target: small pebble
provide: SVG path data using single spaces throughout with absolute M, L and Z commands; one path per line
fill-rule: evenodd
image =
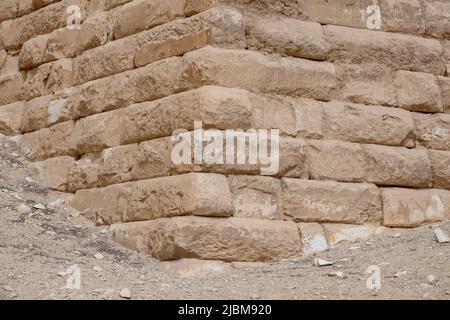
M 94 255 L 95 258 L 99 260 L 105 259 L 104 258 L 104 256 L 102 254 L 98 253 Z
M 119 293 L 120 297 L 124 298 L 125 299 L 130 299 L 131 297 L 131 291 L 127 288 L 122 289 Z

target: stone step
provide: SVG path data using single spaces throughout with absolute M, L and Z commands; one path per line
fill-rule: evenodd
M 190 215 L 221 217 L 231 216 L 234 210 L 231 193 L 226 176 L 216 174 L 190 173 L 188 174 L 113 185 L 105 188 L 97 188 L 77 191 L 71 204 L 76 210 L 83 211 L 85 215 L 99 224 L 110 224 L 124 222 L 149 220 L 167 217 Z
M 124 246 L 142 253 L 149 254 L 161 260 L 171 260 L 183 258 L 195 258 L 209 260 L 238 261 L 250 262 L 261 261 L 267 262 L 299 257 L 301 252 L 301 242 L 296 224 L 292 222 L 242 218 L 216 218 L 194 217 L 189 216 L 134 223 L 118 224 L 111 226 L 114 239 Z

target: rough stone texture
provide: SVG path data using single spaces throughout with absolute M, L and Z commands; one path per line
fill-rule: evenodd
M 252 91 L 297 96 L 322 100 L 330 100 L 337 85 L 334 66 L 327 62 L 318 62 L 301 59 L 269 57 L 260 53 L 249 51 L 207 47 L 202 49 L 187 53 L 185 57 L 184 81 L 219 85 L 227 87 L 236 87 Z M 236 74 L 241 75 L 236 78 Z
M 363 148 L 367 156 L 367 162 L 366 181 L 380 185 L 402 186 L 411 187 L 431 187 L 432 174 L 431 171 L 431 164 L 427 154 L 426 150 L 411 150 L 401 147 L 387 147 L 375 145 L 364 145 Z
M 21 96 L 22 88 L 24 82 L 25 76 L 24 72 L 13 73 L 2 75 L 0 77 L 0 105 L 4 105 L 19 101 Z
M 401 110 L 392 108 L 373 106 L 358 105 L 349 103 L 334 102 L 322 103 L 324 112 L 324 118 L 323 122 L 324 134 L 327 139 L 346 140 L 351 142 L 380 144 L 389 145 L 403 145 L 411 143 L 414 136 L 415 127 L 412 115 L 408 112 Z
M 365 241 L 370 239 L 375 233 L 377 226 L 373 225 L 360 225 L 338 224 L 323 224 L 322 226 L 329 246 L 332 247 L 340 244 L 359 241 Z
M 450 113 L 450 78 L 446 77 L 438 77 L 438 82 L 440 86 L 442 102 L 443 106 L 443 112 L 448 113 Z M 450 73 L 450 69 L 449 69 L 447 73 Z
M 430 149 L 443 150 L 450 150 L 450 114 L 438 114 L 434 115 L 418 114 L 414 114 L 414 118 L 416 126 L 416 140 L 418 144 L 425 147 Z
M 450 209 L 450 203 L 442 199 L 448 199 L 449 194 L 448 191 L 438 190 L 417 190 L 396 188 L 388 189 L 390 188 L 382 189 L 383 209 L 384 218 L 383 225 L 391 227 L 415 227 L 427 222 L 433 222 L 440 221 L 446 218 Z
M 405 71 L 397 71 L 395 80 L 397 103 L 399 107 L 407 110 L 423 112 L 442 112 L 443 110 L 440 87 L 437 82 L 437 78 L 431 74 Z
M 0 107 L 0 132 L 4 134 L 11 135 L 20 133 L 20 129 L 22 120 L 23 113 L 25 109 L 25 102 L 17 102 Z
M 250 25 L 247 32 L 250 38 L 248 40 L 250 48 L 264 49 L 270 52 L 274 52 L 286 54 L 295 57 L 317 60 L 325 60 L 329 50 L 329 45 L 325 40 L 322 28 L 319 23 L 305 22 L 295 19 L 284 18 L 286 19 L 255 18 L 254 25 Z
M 67 191 L 68 185 L 68 180 L 71 169 L 75 162 L 74 158 L 66 156 L 48 159 L 42 162 L 38 162 L 31 164 L 36 171 L 40 177 L 43 184 L 49 188 L 60 191 Z
M 360 182 L 364 181 L 366 170 L 366 155 L 361 145 L 332 140 L 316 141 L 311 140 L 307 142 L 306 151 L 308 162 L 310 178 L 316 180 L 334 180 L 346 182 Z
M 234 210 L 231 193 L 225 176 L 214 174 L 191 173 L 184 175 L 152 179 L 113 185 L 105 188 L 81 190 L 76 193 L 72 204 L 79 211 L 87 210 L 87 216 L 94 218 L 98 224 L 109 224 L 121 222 L 138 221 L 186 215 L 215 216 L 231 216 Z
M 376 186 L 368 184 L 353 184 L 324 181 L 315 181 L 296 179 L 283 179 L 283 189 L 282 196 L 283 210 L 284 214 L 291 217 L 297 222 L 335 222 L 361 224 L 367 222 L 376 222 L 381 220 L 381 201 L 378 189 Z
M 428 153 L 431 163 L 432 172 L 433 180 L 433 187 L 446 189 L 450 191 L 450 152 L 446 151 L 441 151 L 429 150 Z
M 281 181 L 270 177 L 248 176 L 229 176 L 228 178 L 233 198 L 233 202 L 235 209 L 234 217 L 270 219 L 277 219 L 282 220 L 281 195 Z
M 328 244 L 325 235 L 324 231 L 321 225 L 317 223 L 298 223 L 297 225 L 299 229 L 302 245 L 302 252 L 305 256 L 317 253 L 328 250 Z
M 326 41 L 330 43 L 331 49 L 328 58 L 333 61 L 350 62 L 355 64 L 366 63 L 371 61 L 379 63 L 385 64 L 398 70 L 402 69 L 405 70 L 430 73 L 437 75 L 444 75 L 446 71 L 446 65 L 443 56 L 443 50 L 439 41 L 432 39 L 426 39 L 412 36 L 368 30 L 360 30 L 346 27 L 326 25 L 324 31 Z
M 227 218 L 178 217 L 170 219 L 160 219 L 153 221 L 114 225 L 112 226 L 113 236 L 119 243 L 142 253 L 148 253 L 161 260 L 170 260 L 184 258 L 195 258 L 209 260 L 238 261 L 250 262 L 255 261 L 275 261 L 297 257 L 301 250 L 299 233 L 296 224 L 292 222 L 276 221 L 269 221 L 261 219 L 235 218 Z

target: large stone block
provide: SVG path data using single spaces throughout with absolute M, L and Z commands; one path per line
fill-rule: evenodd
M 376 145 L 364 145 L 363 148 L 367 157 L 367 162 L 366 181 L 372 183 L 379 185 L 401 186 L 410 187 L 430 187 L 432 179 L 431 166 L 426 150 L 410 149 L 399 147 L 388 147 Z
M 275 219 L 282 220 L 281 195 L 281 180 L 269 177 L 253 176 L 229 176 L 228 178 L 233 198 L 233 202 L 235 209 L 234 217 L 268 219 L 273 220 Z
M 325 40 L 322 27 L 319 23 L 309 22 L 304 22 L 296 19 L 286 18 L 263 18 L 259 17 L 254 19 L 247 28 L 248 40 L 250 48 L 254 48 L 258 50 L 264 50 L 273 53 L 280 53 L 295 57 L 317 60 L 325 60 L 327 54 L 329 50 L 329 45 Z
M 443 56 L 443 49 L 439 41 L 434 39 L 426 39 L 418 37 L 378 31 L 357 29 L 330 25 L 326 25 L 324 28 L 325 39 L 331 44 L 331 50 L 328 57 L 331 61 L 335 61 L 359 64 L 373 62 L 385 64 L 397 70 L 405 70 L 429 73 L 437 75 L 444 75 L 446 71 L 446 65 Z
M 11 135 L 20 133 L 20 129 L 23 115 L 26 105 L 25 102 L 18 102 L 10 104 L 4 106 L 0 106 L 0 133 L 6 135 Z
M 62 28 L 56 30 L 49 34 L 41 35 L 31 39 L 24 44 L 19 55 L 19 65 L 21 69 L 30 69 L 45 63 L 65 58 L 73 58 L 79 50 L 81 45 L 80 36 L 80 30 L 76 29 Z
M 86 210 L 87 215 L 95 218 L 96 222 L 102 224 L 110 224 L 122 222 L 138 221 L 187 215 L 210 216 L 224 217 L 233 215 L 234 209 L 230 190 L 226 177 L 222 175 L 197 173 L 152 179 L 113 185 L 105 188 L 81 190 L 76 192 L 72 205 L 76 209 L 82 211 Z
M 73 138 L 73 134 L 72 134 L 74 125 L 73 121 L 66 121 L 68 122 L 63 122 L 49 128 L 45 128 L 31 133 L 24 134 L 21 141 L 20 148 L 22 152 L 28 160 L 34 161 L 43 160 L 53 157 L 68 155 L 74 156 L 78 155 Z
M 169 57 L 182 55 L 187 52 L 201 48 L 211 44 L 223 46 L 244 47 L 245 35 L 243 22 L 243 18 L 239 11 L 231 9 L 221 9 L 215 8 L 186 19 L 171 22 L 136 35 L 139 47 L 136 53 L 135 64 L 137 67 L 145 65 L 154 61 Z
M 446 113 L 450 113 L 450 78 L 448 77 L 438 77 L 438 82 L 440 87 L 442 102 L 443 108 L 443 112 Z M 450 76 L 450 67 L 447 72 Z M 449 60 L 450 62 L 450 57 Z
M 447 218 L 450 208 L 450 202 L 448 202 L 450 195 L 449 191 L 439 190 L 419 190 L 395 188 L 382 189 L 383 211 L 384 218 L 383 225 L 391 227 L 416 227 L 424 223 L 440 221 Z
M 4 105 L 12 103 L 21 100 L 21 93 L 25 78 L 25 74 L 22 72 L 16 72 L 18 73 L 13 73 L 2 75 L 0 77 L 0 105 Z
M 295 137 L 315 139 L 319 139 L 323 137 L 322 129 L 323 123 L 322 108 L 320 102 L 309 99 L 286 97 L 278 97 L 250 94 L 250 98 L 252 103 L 252 127 L 255 128 L 279 129 L 281 133 Z
M 279 94 L 326 100 L 332 99 L 337 83 L 334 65 L 327 62 L 320 62 L 294 58 L 269 57 L 257 52 L 245 50 L 226 49 L 207 47 L 185 54 L 184 59 L 183 81 L 187 83 L 214 84 L 229 87 L 235 87 L 263 93 Z
M 341 183 L 328 181 L 319 181 L 295 179 L 288 179 L 284 178 L 282 186 L 282 196 L 283 210 L 284 214 L 292 218 L 297 222 L 321 222 L 361 224 L 366 222 L 375 223 L 381 221 L 382 214 L 381 209 L 381 200 L 378 188 L 375 185 L 365 184 Z
M 442 112 L 443 108 L 440 88 L 437 81 L 437 77 L 431 74 L 405 71 L 397 71 L 395 80 L 397 104 L 399 107 L 407 110 L 423 112 Z
M 87 17 L 86 10 L 88 2 L 87 0 L 63 0 L 47 6 L 17 19 L 5 21 L 2 24 L 2 29 L 4 45 L 6 49 L 18 49 L 27 41 L 39 35 L 47 34 L 59 28 L 64 28 L 67 24 L 67 18 L 66 9 L 71 5 L 77 5 L 80 7 L 82 20 Z
M 413 142 L 415 127 L 411 113 L 403 110 L 385 107 L 360 105 L 350 103 L 336 102 L 331 102 L 327 103 L 322 103 L 324 115 L 323 122 L 324 134 L 327 139 L 343 140 L 360 143 L 391 145 L 409 145 Z
M 428 150 L 428 155 L 430 159 L 431 163 L 433 180 L 433 187 L 446 189 L 450 190 L 450 151 L 444 151 Z
M 377 227 L 378 226 L 372 225 L 360 225 L 338 224 L 323 224 L 322 226 L 327 239 L 328 245 L 331 247 L 341 244 L 360 241 L 365 241 L 369 240 L 373 235 L 374 237 Z
M 316 180 L 335 180 L 345 182 L 363 182 L 366 174 L 366 156 L 364 151 L 360 144 L 350 143 L 332 140 L 328 140 L 318 141 L 310 140 L 305 148 L 307 157 L 310 178 Z
M 261 219 L 232 218 L 178 217 L 170 219 L 161 219 L 154 221 L 115 225 L 111 226 L 114 239 L 125 246 L 143 253 L 147 253 L 161 260 L 170 260 L 184 258 L 195 258 L 209 260 L 238 261 L 250 262 L 261 261 L 277 261 L 290 258 L 295 258 L 300 255 L 301 249 L 299 233 L 296 224 L 292 222 L 276 221 L 269 221 Z
M 68 183 L 69 175 L 75 162 L 74 158 L 66 156 L 61 157 L 51 158 L 41 162 L 32 163 L 32 166 L 39 176 L 41 181 L 46 187 L 51 189 L 65 192 L 68 188 Z
M 313 254 L 328 250 L 328 244 L 322 226 L 318 223 L 298 223 L 297 225 L 299 229 L 302 245 L 302 252 L 304 256 Z
M 414 118 L 416 126 L 416 143 L 427 148 L 439 150 L 445 150 L 450 151 L 450 114 L 436 114 L 434 115 L 420 114 L 416 113 L 418 114 L 414 114 Z

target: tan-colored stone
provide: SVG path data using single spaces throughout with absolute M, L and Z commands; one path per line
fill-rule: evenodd
M 75 72 L 74 79 L 74 84 L 78 85 L 86 82 L 129 70 L 134 68 L 134 56 L 136 51 L 137 43 L 136 39 L 132 37 L 125 38 L 110 42 L 100 47 L 94 48 L 84 52 L 79 56 L 74 59 L 74 68 Z
M 441 95 L 443 108 L 443 112 L 446 113 L 450 113 L 450 78 L 448 77 L 438 77 L 438 81 L 440 88 Z M 449 75 L 450 73 L 450 68 L 448 71 Z M 449 60 L 450 62 L 450 57 Z
M 43 160 L 53 157 L 68 155 L 75 156 L 79 153 L 76 151 L 72 133 L 74 125 L 73 121 L 66 121 L 68 122 L 63 122 L 49 128 L 42 129 L 31 133 L 24 134 L 21 140 L 20 149 L 27 159 L 32 161 Z
M 444 150 L 450 151 L 450 114 L 436 114 L 434 115 L 420 114 L 416 113 L 418 114 L 414 114 L 414 118 L 416 126 L 416 143 L 429 149 Z
M 184 175 L 166 177 L 114 185 L 105 188 L 81 190 L 76 192 L 72 205 L 76 209 L 81 211 L 88 210 L 88 216 L 95 216 L 97 223 L 108 224 L 122 222 L 137 221 L 187 215 L 210 216 L 231 216 L 234 210 L 231 193 L 225 176 L 214 174 L 191 173 Z
M 160 219 L 153 221 L 116 225 L 112 226 L 113 236 L 117 241 L 125 246 L 143 253 L 148 253 L 161 260 L 170 260 L 184 258 L 195 258 L 209 260 L 238 261 L 250 262 L 263 261 L 277 261 L 285 259 L 298 257 L 301 251 L 299 232 L 294 222 L 274 221 L 269 221 L 261 219 L 232 218 L 177 217 L 170 219 Z
M 351 242 L 364 241 L 368 240 L 375 235 L 375 232 L 378 226 L 370 225 L 360 225 L 338 224 L 322 224 L 325 233 L 329 247 L 333 247 L 337 245 Z
M 281 195 L 281 181 L 277 179 L 269 177 L 251 176 L 229 176 L 228 178 L 233 198 L 233 202 L 235 209 L 234 217 L 251 218 L 257 218 L 274 220 L 275 219 L 282 220 Z
M 25 74 L 22 72 L 18 73 L 6 74 L 0 76 L 0 105 L 4 105 L 19 101 L 21 97 L 21 93 L 23 84 L 25 79 Z
M 39 176 L 41 181 L 46 187 L 54 190 L 63 191 L 67 191 L 69 175 L 76 159 L 66 156 L 61 157 L 51 158 L 41 162 L 32 163 L 32 167 L 35 169 Z
M 444 192 L 448 195 L 448 191 L 440 190 L 419 190 L 395 188 L 382 189 L 383 211 L 384 218 L 383 225 L 391 227 L 416 227 L 424 223 L 440 221 L 446 218 L 450 209 L 450 202 L 444 202 L 442 196 Z
M 367 157 L 367 162 L 366 181 L 372 183 L 379 185 L 402 186 L 409 187 L 430 187 L 432 179 L 431 167 L 431 163 L 428 157 L 426 150 L 410 149 L 399 147 L 389 147 L 377 145 L 362 145 Z
M 235 271 L 232 265 L 228 263 L 221 261 L 212 261 L 196 259 L 187 259 L 189 258 L 172 261 L 163 262 L 162 266 L 165 272 L 172 277 L 175 275 L 181 278 L 203 278 L 209 276 L 221 275 Z
M 6 135 L 12 135 L 20 133 L 20 129 L 23 115 L 25 108 L 25 102 L 16 102 L 8 105 L 0 106 L 0 133 Z
M 268 57 L 261 53 L 245 50 L 226 49 L 207 47 L 184 54 L 183 82 L 187 83 L 214 84 L 229 87 L 235 87 L 258 92 L 297 96 L 322 100 L 331 100 L 337 85 L 334 65 L 327 62 L 320 62 L 294 58 Z
M 282 196 L 283 210 L 284 214 L 292 218 L 297 222 L 321 222 L 348 223 L 361 224 L 367 222 L 375 223 L 381 221 L 381 201 L 378 189 L 375 185 L 367 184 L 357 184 L 341 183 L 329 181 L 319 181 L 295 179 L 290 179 L 284 178 L 282 186 Z
M 47 110 L 52 100 L 52 96 L 41 96 L 43 97 L 38 97 L 31 100 L 26 103 L 26 109 L 25 107 L 21 127 L 21 132 L 25 133 L 37 130 L 43 128 L 47 126 Z
M 427 36 L 439 38 L 450 39 L 450 15 L 448 14 L 450 11 L 450 2 L 443 0 L 431 0 L 429 1 L 423 1 L 423 7 L 425 28 L 425 32 Z
M 80 46 L 82 51 L 88 50 L 99 46 L 104 45 L 108 42 L 114 40 L 113 32 L 114 20 L 115 16 L 109 12 L 101 12 L 90 17 L 83 22 L 82 27 L 80 31 Z
M 324 114 L 323 124 L 324 134 L 327 139 L 345 140 L 351 142 L 381 144 L 386 145 L 403 145 L 409 143 L 414 136 L 415 126 L 411 113 L 398 109 L 384 107 L 360 105 L 350 103 L 336 102 L 331 102 L 327 103 L 322 103 Z
M 338 26 L 326 25 L 324 28 L 325 39 L 331 44 L 331 50 L 328 56 L 328 60 L 358 64 L 372 62 L 383 63 L 397 70 L 405 70 L 430 73 L 437 75 L 444 75 L 446 71 L 445 61 L 443 57 L 443 50 L 439 41 L 434 39 L 427 39 L 394 33 L 388 33 L 375 30 L 364 30 Z
M 279 129 L 281 133 L 296 137 L 318 139 L 323 138 L 322 127 L 322 111 L 321 104 L 317 101 L 309 99 L 285 97 L 272 97 L 253 94 L 249 94 L 252 104 L 252 127 L 255 128 Z
M 290 56 L 315 60 L 325 60 L 327 54 L 329 50 L 329 46 L 324 37 L 322 27 L 319 23 L 309 22 L 304 22 L 296 19 L 286 18 L 256 18 L 253 25 L 250 25 L 249 31 L 247 31 L 250 48 L 254 48 L 259 50 L 263 49 L 272 52 L 290 55 Z
M 99 170 L 100 154 L 89 154 L 85 155 L 73 165 L 70 173 L 68 179 L 68 192 L 75 192 L 78 190 L 92 188 L 99 186 Z
M 444 151 L 428 150 L 428 155 L 430 159 L 431 163 L 433 179 L 433 187 L 446 189 L 450 190 L 450 151 Z
M 137 67 L 145 65 L 154 61 L 173 56 L 182 55 L 187 52 L 201 48 L 211 44 L 223 46 L 244 47 L 245 37 L 242 15 L 238 11 L 231 9 L 221 9 L 215 8 L 186 19 L 174 21 L 136 35 L 139 47 L 136 53 L 135 64 Z
M 299 229 L 302 245 L 302 252 L 304 256 L 306 256 L 328 250 L 328 246 L 326 238 L 322 226 L 318 223 L 298 223 L 297 225 Z
M 363 182 L 366 174 L 366 156 L 360 144 L 350 143 L 333 140 L 327 140 L 319 141 L 309 140 L 305 149 L 306 151 L 310 178 L 316 180 L 335 180 L 345 182 Z
M 423 112 L 442 112 L 443 108 L 440 88 L 437 82 L 437 77 L 431 74 L 405 71 L 397 71 L 395 80 L 397 103 L 399 107 L 407 110 Z
M 38 36 L 27 41 L 22 48 L 19 55 L 19 65 L 21 69 L 30 69 L 38 66 L 41 64 L 65 58 L 72 58 L 80 49 L 81 42 L 80 39 L 80 30 L 76 29 L 62 28 L 56 30 L 49 34 Z
M 69 5 L 77 5 L 80 7 L 82 20 L 87 17 L 86 10 L 88 2 L 87 0 L 63 0 L 47 6 L 16 19 L 2 22 L 2 29 L 4 45 L 6 49 L 17 49 L 21 47 L 23 43 L 39 35 L 47 34 L 59 28 L 64 28 L 67 24 L 67 17 L 66 10 Z

